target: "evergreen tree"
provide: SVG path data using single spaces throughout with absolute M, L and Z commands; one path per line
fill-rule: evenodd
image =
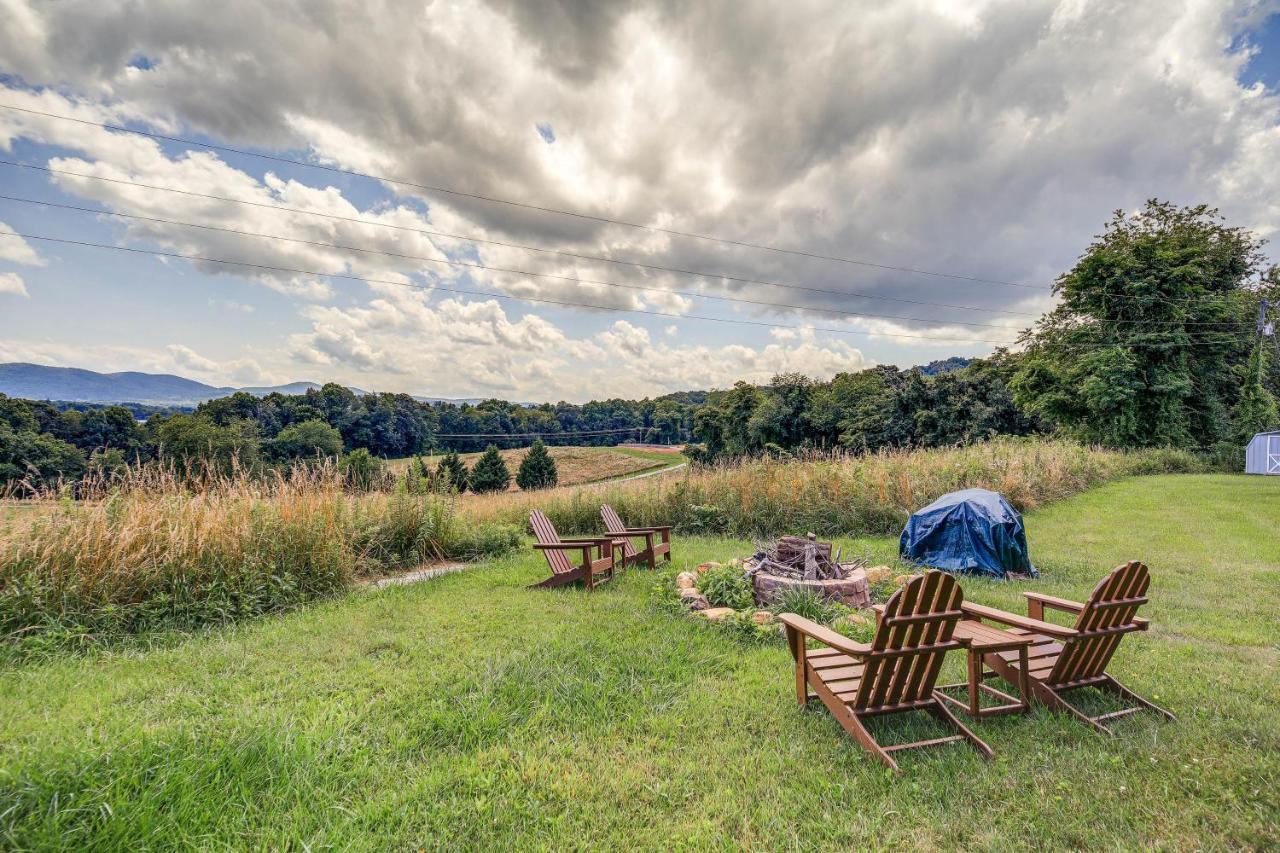
M 1248 363 L 1240 398 L 1235 409 L 1235 423 L 1238 442 L 1246 443 L 1258 432 L 1275 428 L 1280 424 L 1280 415 L 1275 398 L 1265 386 L 1264 378 L 1267 374 L 1267 361 L 1263 338 L 1259 338 Z
M 440 461 L 436 470 L 436 477 L 459 493 L 465 492 L 468 487 L 468 470 L 456 451 L 450 451 Z
M 498 492 L 507 489 L 511 479 L 509 471 L 496 446 L 490 444 L 472 469 L 468 482 L 472 491 L 476 493 Z
M 550 455 L 541 439 L 537 439 L 523 459 L 517 472 L 516 481 L 520 489 L 525 490 L 548 488 L 555 486 L 558 480 L 558 474 L 555 461 Z

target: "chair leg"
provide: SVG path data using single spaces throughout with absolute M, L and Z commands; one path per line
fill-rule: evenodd
M 1123 685 L 1110 675 L 1106 675 L 1106 681 L 1099 684 L 1109 690 L 1124 698 L 1161 715 L 1170 721 L 1177 721 L 1176 716 L 1169 711 L 1145 699 Z
M 934 699 L 935 705 L 926 709 L 934 716 L 957 731 L 986 759 L 993 759 L 994 755 L 993 750 L 982 740 L 958 719 L 951 711 L 947 709 L 946 704 L 935 691 Z
M 849 708 L 841 703 L 839 710 L 831 709 L 837 721 L 862 747 L 867 753 L 891 769 L 894 773 L 901 774 L 901 770 L 898 764 L 878 743 L 856 714 L 852 712 Z

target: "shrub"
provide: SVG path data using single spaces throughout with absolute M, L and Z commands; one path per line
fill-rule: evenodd
M 496 445 L 489 445 L 485 452 L 475 464 L 469 476 L 468 483 L 471 490 L 476 493 L 500 492 L 507 489 L 511 479 L 509 471 Z
M 466 491 L 468 484 L 468 469 L 456 452 L 450 450 L 440 461 L 436 470 L 436 476 L 446 488 L 451 488 L 460 493 Z
M 523 490 L 530 490 L 554 487 L 557 483 L 558 477 L 555 460 L 550 455 L 541 439 L 537 439 L 522 460 L 517 473 L 516 480 L 518 487 Z
M 384 470 L 383 463 L 364 448 L 358 448 L 345 456 L 342 460 L 341 467 L 348 488 L 358 491 L 371 491 L 380 486 L 384 478 Z
M 752 583 L 740 566 L 724 565 L 710 568 L 699 577 L 698 584 L 699 588 L 713 606 L 733 608 L 739 610 L 752 607 L 754 603 L 754 592 Z

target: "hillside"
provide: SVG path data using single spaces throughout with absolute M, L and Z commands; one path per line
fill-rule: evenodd
M 323 387 L 316 382 L 302 381 L 272 386 L 215 386 L 172 374 L 156 374 L 133 371 L 104 373 L 78 368 L 59 367 L 20 362 L 0 363 L 0 393 L 15 398 L 83 403 L 134 403 L 170 407 L 193 407 L 203 402 L 241 392 L 263 397 L 273 393 L 295 395 Z M 415 396 L 419 402 L 476 403 L 480 398 L 448 398 Z M 370 392 L 351 386 L 352 392 L 362 396 Z

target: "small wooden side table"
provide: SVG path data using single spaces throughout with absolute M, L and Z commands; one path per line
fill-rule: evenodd
M 954 629 L 953 638 L 967 644 L 968 666 L 968 682 L 936 687 L 936 694 L 975 718 L 984 718 L 1004 714 L 1026 712 L 1029 708 L 1029 687 L 1027 679 L 1028 649 L 1032 642 L 1031 636 L 1015 634 L 975 620 L 966 619 L 959 622 Z M 1019 655 L 1019 697 L 1013 697 L 986 684 L 985 680 L 997 674 L 985 670 L 984 655 L 1003 651 L 1017 651 Z M 979 702 L 981 691 L 1003 700 L 1006 704 L 983 708 Z M 967 688 L 968 704 L 944 691 Z

